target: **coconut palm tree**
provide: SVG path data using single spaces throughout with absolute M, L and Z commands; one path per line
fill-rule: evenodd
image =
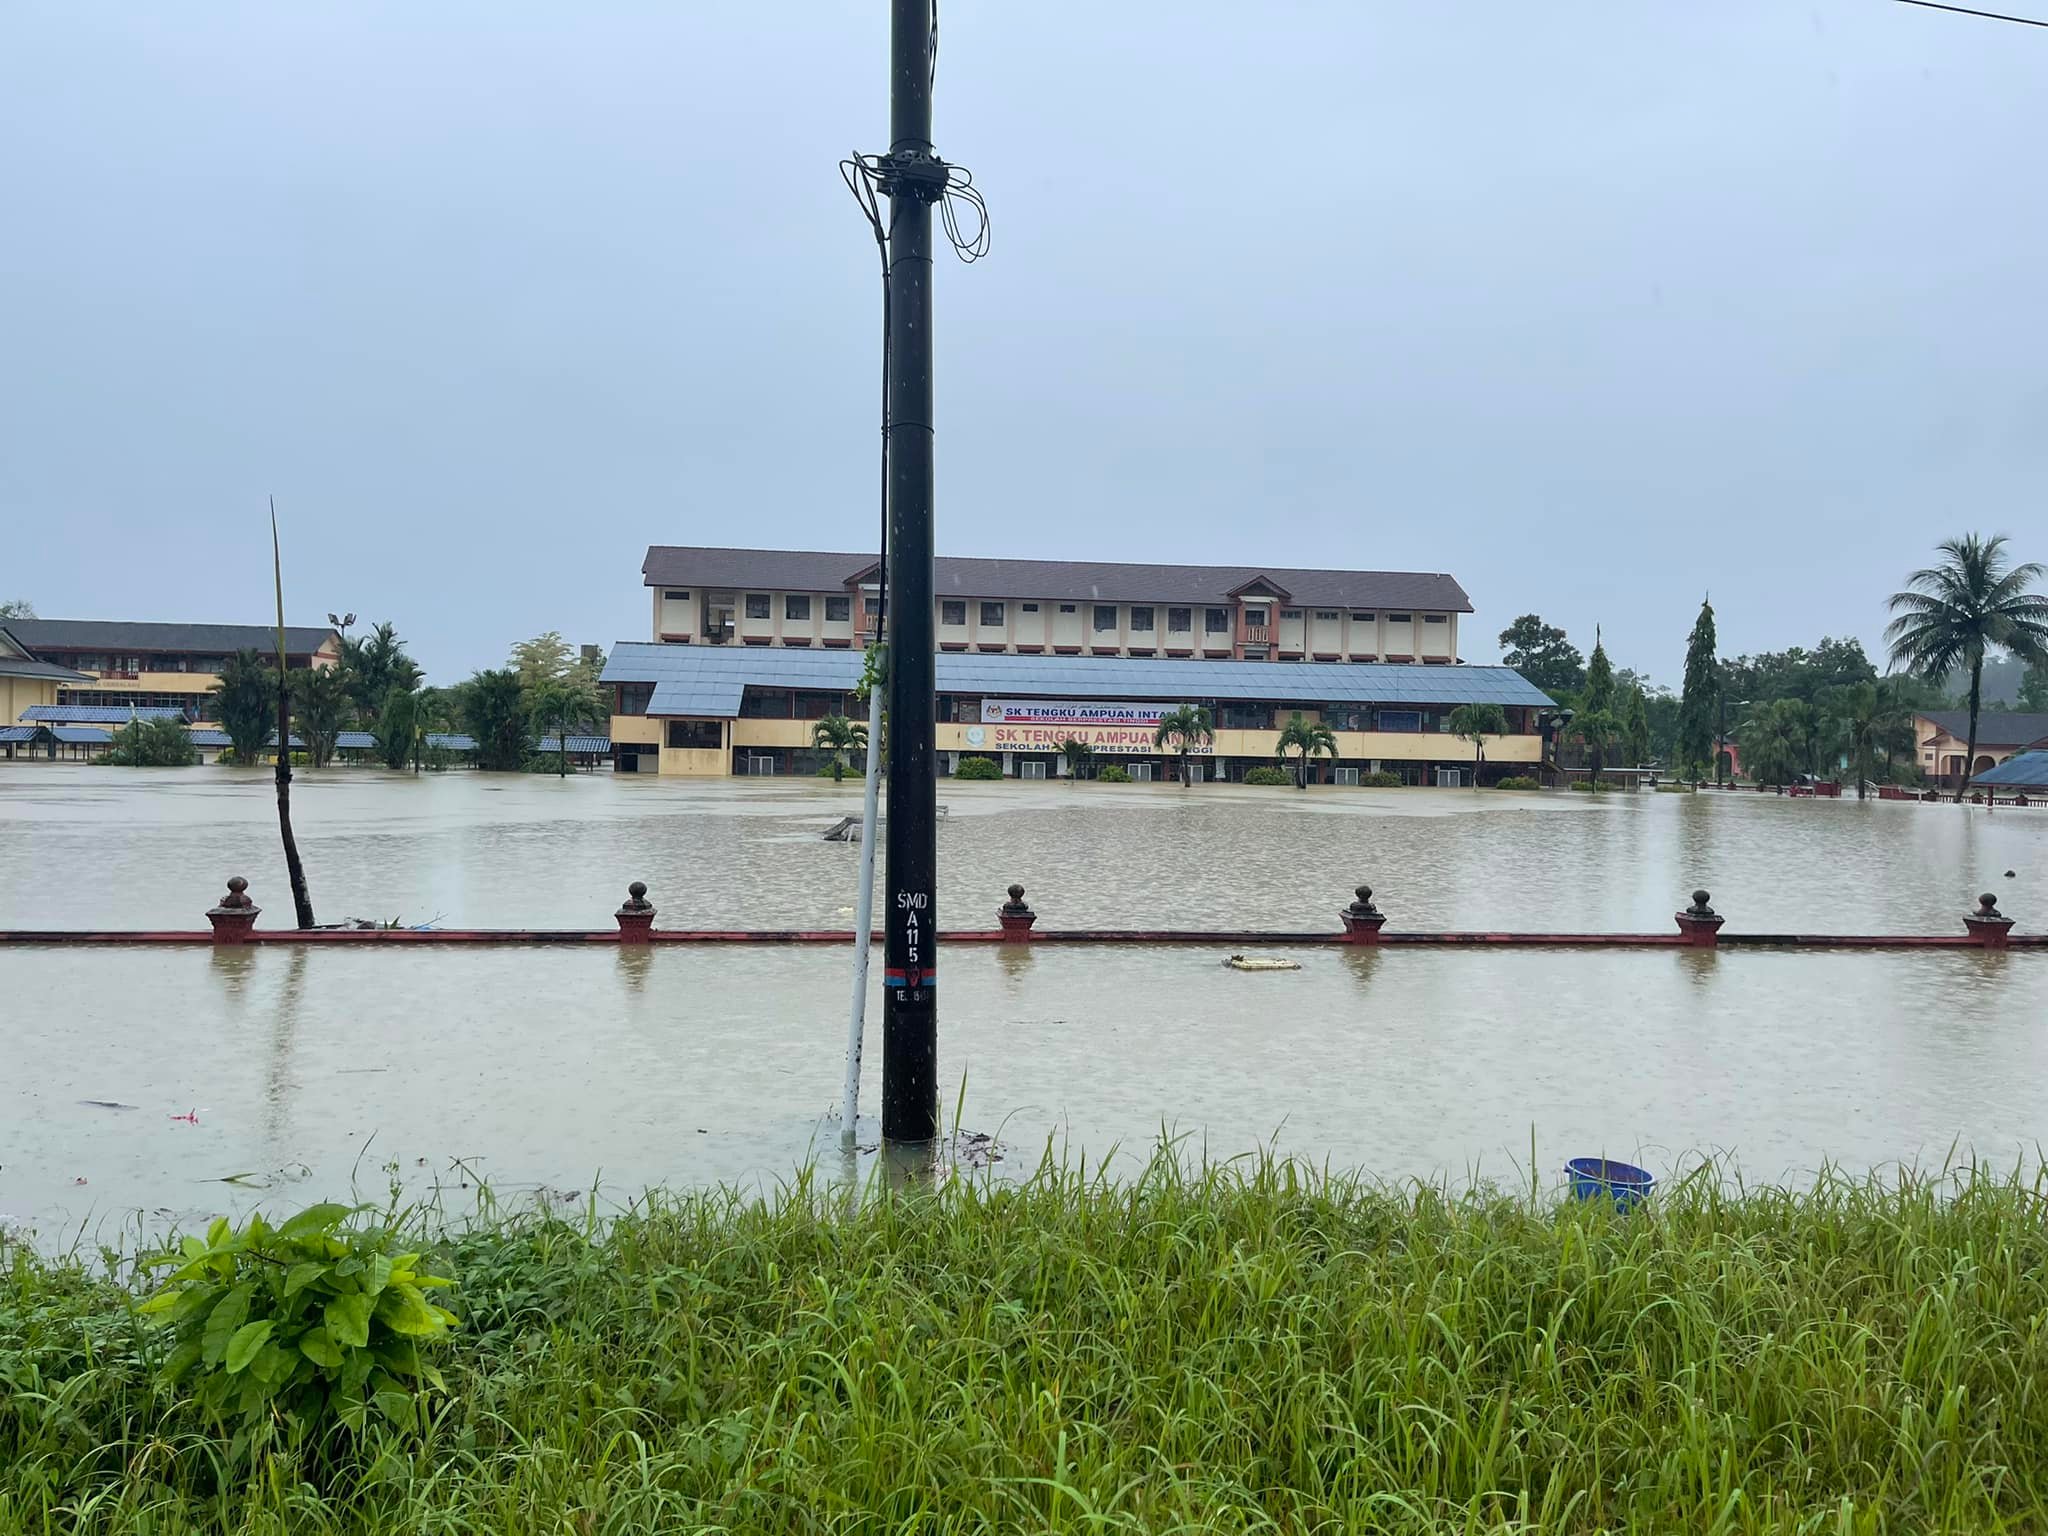
M 1885 631 L 1892 661 L 1930 680 L 1942 679 L 1961 666 L 1969 672 L 1967 745 L 1954 800 L 1961 804 L 1973 773 L 1981 703 L 1983 665 L 1988 648 L 2000 648 L 2030 665 L 2048 665 L 2048 596 L 2029 590 L 2048 573 L 2040 563 L 2012 564 L 2004 551 L 2005 537 L 1970 534 L 1938 544 L 1939 564 L 1910 574 L 1906 588 L 1890 597 L 1889 608 L 1896 616 Z
M 1094 750 L 1087 742 L 1071 737 L 1061 741 L 1060 750 L 1065 761 L 1070 782 L 1079 780 L 1094 758 Z
M 1478 789 L 1484 764 L 1484 745 L 1487 738 L 1507 734 L 1507 723 L 1502 706 L 1491 703 L 1468 703 L 1459 706 L 1451 712 L 1447 723 L 1451 731 L 1461 739 L 1472 742 L 1475 747 L 1475 765 L 1473 788 Z
M 1153 741 L 1155 747 L 1176 751 L 1180 759 L 1180 781 L 1184 789 L 1189 782 L 1189 757 L 1198 747 L 1214 743 L 1213 717 L 1208 707 L 1197 705 L 1181 705 L 1161 718 L 1155 730 Z
M 1324 754 L 1335 760 L 1338 746 L 1331 731 L 1319 721 L 1309 723 L 1300 711 L 1294 711 L 1279 733 L 1276 745 L 1276 757 L 1283 762 L 1289 750 L 1296 750 L 1301 754 L 1297 770 L 1297 787 L 1306 790 L 1308 764 L 1312 754 Z
M 815 721 L 812 734 L 812 746 L 832 753 L 829 765 L 835 783 L 843 782 L 850 752 L 865 752 L 867 745 L 867 726 L 862 722 L 854 721 L 843 715 L 832 714 Z
M 1805 702 L 1795 699 L 1780 699 L 1758 707 L 1744 722 L 1737 735 L 1748 773 L 1760 784 L 1782 785 L 1793 782 L 1809 759 L 1813 729 L 1813 710 Z

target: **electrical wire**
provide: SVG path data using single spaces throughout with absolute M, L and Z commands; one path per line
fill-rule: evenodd
M 1941 3 L 1937 0 L 1896 0 L 1896 3 L 1975 17 L 2040 28 L 2048 28 L 2048 20 L 1998 13 Z
M 881 634 L 887 606 L 888 504 L 888 441 L 890 425 L 889 394 L 891 379 L 891 357 L 890 336 L 891 306 L 888 276 L 887 232 L 880 209 L 879 182 L 866 163 L 873 158 L 856 153 L 839 163 L 841 177 L 869 224 L 880 256 L 882 299 L 881 465 L 876 632 Z

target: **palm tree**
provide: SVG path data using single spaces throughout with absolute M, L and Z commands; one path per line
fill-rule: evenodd
M 314 768 L 325 767 L 333 757 L 337 735 L 347 720 L 351 707 L 346 678 L 339 667 L 314 666 L 291 672 L 290 679 L 297 717 Z
M 227 657 L 213 691 L 222 728 L 229 737 L 237 764 L 256 765 L 272 729 L 272 707 L 274 675 L 252 647 Z
M 1997 646 L 2030 665 L 2048 665 L 2048 597 L 2029 590 L 2048 573 L 2040 563 L 2011 564 L 2004 552 L 2005 537 L 1970 534 L 1937 545 L 1942 562 L 1909 575 L 1906 588 L 1890 597 L 1889 608 L 1896 615 L 1885 632 L 1892 662 L 1934 681 L 1962 666 L 1969 672 L 1967 745 L 1954 801 L 1962 803 L 1973 770 L 1981 704 L 1982 672 L 1987 649 Z
M 1603 708 L 1582 708 L 1572 721 L 1572 729 L 1581 739 L 1588 753 L 1589 778 L 1591 791 L 1598 794 L 1605 750 L 1621 732 L 1621 723 L 1610 710 Z
M 1061 740 L 1060 749 L 1066 764 L 1070 782 L 1081 778 L 1094 757 L 1094 750 L 1087 742 L 1072 737 Z
M 867 725 L 835 713 L 818 720 L 813 726 L 812 741 L 814 747 L 831 752 L 830 767 L 835 784 L 842 782 L 848 765 L 848 753 L 865 752 L 867 745 Z
M 1161 718 L 1154 733 L 1153 746 L 1161 748 L 1175 750 L 1180 756 L 1180 781 L 1184 789 L 1190 781 L 1188 758 L 1200 746 L 1214 744 L 1213 716 L 1207 706 L 1181 705 Z
M 1738 733 L 1746 769 L 1758 784 L 1784 785 L 1796 779 L 1807 756 L 1812 727 L 1812 708 L 1798 699 L 1781 699 L 1758 707 L 1743 724 Z
M 1300 756 L 1297 772 L 1297 787 L 1306 790 L 1308 764 L 1312 754 L 1321 753 L 1333 759 L 1337 756 L 1337 745 L 1331 731 L 1319 721 L 1309 723 L 1300 711 L 1294 711 L 1280 732 L 1276 744 L 1276 757 L 1283 761 L 1289 749 L 1299 750 Z
M 1507 734 L 1507 723 L 1502 706 L 1491 703 L 1467 703 L 1459 706 L 1451 712 L 1448 721 L 1449 729 L 1462 740 L 1471 741 L 1475 747 L 1475 767 L 1473 787 L 1478 789 L 1484 764 L 1484 743 L 1487 738 Z
M 419 666 L 407 653 L 391 622 L 382 622 L 360 639 L 344 637 L 341 643 L 341 665 L 360 718 L 367 722 L 382 710 L 394 685 L 409 692 L 417 687 L 423 675 Z
M 1832 712 L 1846 740 L 1858 777 L 1858 799 L 1867 798 L 1867 787 L 1871 774 L 1871 757 L 1874 750 L 1884 751 L 1886 778 L 1890 777 L 1892 754 L 1901 741 L 1901 725 L 1905 725 L 1904 743 L 1911 750 L 1910 717 L 1897 701 L 1895 690 L 1884 683 L 1864 682 L 1839 691 L 1832 703 Z

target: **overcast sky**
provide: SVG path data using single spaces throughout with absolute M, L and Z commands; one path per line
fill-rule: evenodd
M 1673 684 L 1697 602 L 1710 587 L 1728 653 L 1879 632 L 1883 598 L 1945 533 L 2002 529 L 2048 560 L 2048 33 L 1872 0 L 1347 0 L 1327 5 L 944 0 L 937 103 L 939 152 L 971 169 L 994 210 L 995 254 L 972 269 L 944 259 L 937 291 L 940 552 L 1449 570 L 1473 596 L 1465 656 L 1490 661 L 1498 629 L 1530 609 Z M 650 541 L 870 549 L 876 523 L 878 264 L 834 161 L 886 145 L 886 3 L 221 3 L 9 0 L 0 13 L 0 590 L 57 617 L 263 621 L 269 594 L 264 496 L 279 499 L 291 619 L 392 617 L 439 682 L 501 659 L 511 641 L 554 627 L 577 643 L 647 636 L 639 563 Z

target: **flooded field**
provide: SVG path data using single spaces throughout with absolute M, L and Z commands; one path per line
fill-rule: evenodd
M 941 1074 L 969 1129 L 1000 1131 L 1011 1167 L 1052 1142 L 1092 1160 L 1176 1132 L 1217 1154 L 1267 1146 L 1385 1174 L 1516 1177 L 1517 1167 L 1604 1149 L 1666 1171 L 1720 1151 L 1755 1178 L 1946 1157 L 1954 1145 L 2000 1161 L 2031 1155 L 2048 1126 L 2048 955 L 1302 951 L 1300 972 L 1240 976 L 1204 950 L 973 950 L 946 955 Z M 842 951 L 764 947 L 728 950 L 0 951 L 0 1217 L 49 1233 L 384 1188 L 389 1163 L 410 1186 L 487 1177 L 507 1191 L 778 1178 L 812 1157 L 842 1174 L 831 1126 L 843 1045 L 846 959 Z M 1977 891 L 1991 889 L 2027 929 L 2048 924 L 2048 815 L 1913 805 L 1698 796 L 1533 797 L 1457 792 L 943 784 L 942 922 L 991 927 L 1004 884 L 1022 880 L 1043 924 L 1331 928 L 1351 885 L 1369 880 L 1395 927 L 1666 930 L 1686 891 L 1706 884 L 1733 928 L 1954 932 Z M 665 926 L 845 925 L 858 851 L 818 835 L 858 802 L 853 785 L 327 772 L 298 779 L 299 834 L 321 920 L 358 916 L 455 925 L 606 926 L 628 879 L 646 879 Z M 290 921 L 268 780 L 259 774 L 38 769 L 0 773 L 0 927 L 198 927 L 229 873 L 247 874 L 269 927 Z

